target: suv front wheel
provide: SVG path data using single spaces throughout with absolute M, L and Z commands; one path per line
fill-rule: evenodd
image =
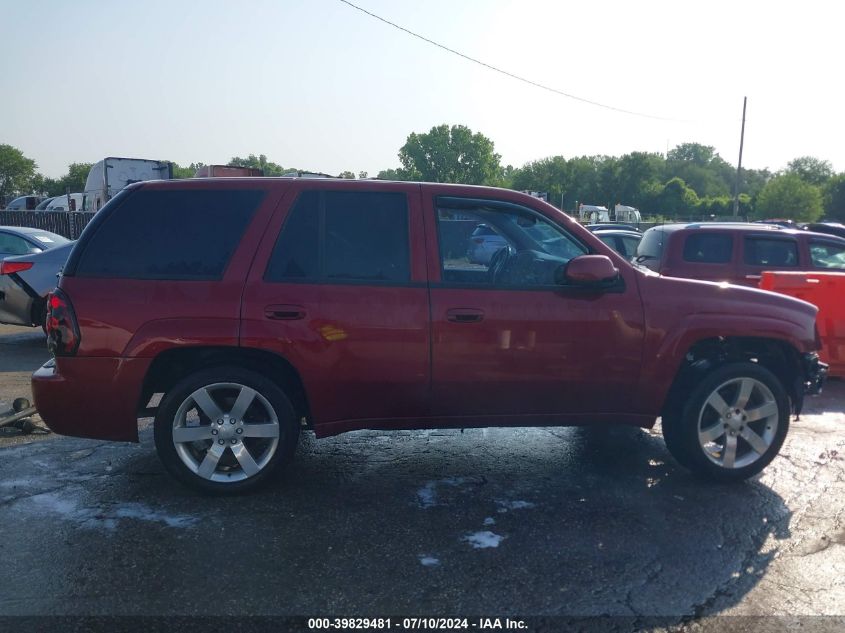
M 663 418 L 663 433 L 668 448 L 677 460 L 695 473 L 719 481 L 736 481 L 745 479 L 758 473 L 770 463 L 779 452 L 788 431 L 790 410 L 789 398 L 779 379 L 767 369 L 755 363 L 743 362 L 725 365 L 709 373 L 690 393 L 683 406 Z
M 252 490 L 263 483 L 291 460 L 298 440 L 299 429 L 293 407 L 282 389 L 273 382 L 254 372 L 238 367 L 217 367 L 191 374 L 168 391 L 162 399 L 155 420 L 154 436 L 158 454 L 168 471 L 186 484 L 204 491 L 218 493 L 234 493 Z

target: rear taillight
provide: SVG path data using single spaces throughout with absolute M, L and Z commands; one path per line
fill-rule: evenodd
M 483 240 L 485 239 L 476 237 L 477 238 L 472 238 L 472 241 L 476 244 L 481 244 L 485 241 Z
M 80 335 L 76 315 L 70 300 L 62 290 L 56 289 L 49 295 L 46 321 L 47 345 L 50 352 L 55 356 L 71 356 L 75 354 L 80 344 Z
M 29 270 L 34 264 L 31 262 L 18 262 L 4 261 L 0 263 L 0 275 L 17 273 L 22 271 Z

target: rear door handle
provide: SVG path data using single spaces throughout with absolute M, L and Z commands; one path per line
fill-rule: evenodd
M 276 305 L 269 305 L 264 308 L 264 314 L 265 318 L 273 320 L 302 320 L 306 315 L 306 311 L 302 306 L 278 304 Z
M 472 323 L 481 322 L 484 317 L 483 311 L 478 309 L 462 308 L 455 309 L 451 309 L 447 311 L 447 320 L 451 322 L 462 323 Z

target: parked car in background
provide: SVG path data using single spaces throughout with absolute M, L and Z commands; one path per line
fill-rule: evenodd
M 28 195 L 15 198 L 6 205 L 5 210 L 10 211 L 18 211 L 35 210 L 38 205 L 43 201 L 43 197 L 32 195 Z
M 10 256 L 24 255 L 37 253 L 57 247 L 68 242 L 68 239 L 60 235 L 44 230 L 24 227 L 0 226 L 0 259 Z
M 48 346 L 55 357 L 32 375 L 32 388 L 39 415 L 57 433 L 122 441 L 138 441 L 138 418 L 154 415 L 154 439 L 161 461 L 175 478 L 205 491 L 228 493 L 251 489 L 267 480 L 292 460 L 301 428 L 312 428 L 319 438 L 357 429 L 624 424 L 651 428 L 659 415 L 667 445 L 681 465 L 719 481 L 738 481 L 758 473 L 775 457 L 806 394 L 820 391 L 826 367 L 817 360 L 816 308 L 806 302 L 759 290 L 655 275 L 633 265 L 570 217 L 537 198 L 505 189 L 443 184 L 296 178 L 242 179 L 143 182 L 128 186 L 93 218 L 75 245 L 48 307 Z M 507 241 L 485 265 L 468 266 L 441 247 L 442 223 L 456 220 L 486 227 Z
M 498 234 L 495 230 L 486 224 L 478 224 L 470 236 L 467 252 L 467 259 L 470 263 L 488 265 L 495 253 L 508 245 L 507 239 Z
M 45 326 L 46 309 L 48 294 L 56 287 L 58 274 L 65 264 L 74 243 L 66 241 L 64 244 L 38 253 L 0 259 L 0 323 L 27 326 Z
M 845 225 L 840 223 L 826 222 L 822 222 L 818 223 L 811 223 L 803 225 L 802 229 L 818 233 L 828 234 L 843 238 L 845 238 Z
M 669 224 L 652 228 L 645 232 L 636 252 L 636 262 L 666 276 L 726 282 L 757 287 L 763 271 L 796 271 L 845 270 L 845 239 L 830 235 L 760 223 L 690 223 L 686 224 Z
M 615 250 L 627 259 L 630 260 L 635 257 L 636 250 L 644 234 L 635 231 L 623 230 L 611 230 L 600 228 L 591 229 L 595 235 L 606 244 Z
M 38 211 L 42 211 L 46 210 L 46 207 L 56 198 L 54 197 L 48 197 L 43 200 L 36 206 L 34 210 Z
M 620 230 L 641 232 L 639 228 L 633 224 L 621 223 L 614 223 L 611 222 L 607 223 L 598 223 L 586 224 L 585 228 L 592 231 L 599 230 Z
M 82 211 L 83 207 L 84 195 L 83 193 L 71 193 L 58 196 L 52 199 L 45 209 L 45 211 L 60 212 L 71 212 Z

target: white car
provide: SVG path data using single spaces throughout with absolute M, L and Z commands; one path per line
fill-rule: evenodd
M 53 212 L 82 211 L 84 195 L 83 193 L 71 193 L 57 196 L 51 200 L 44 210 L 48 212 Z

